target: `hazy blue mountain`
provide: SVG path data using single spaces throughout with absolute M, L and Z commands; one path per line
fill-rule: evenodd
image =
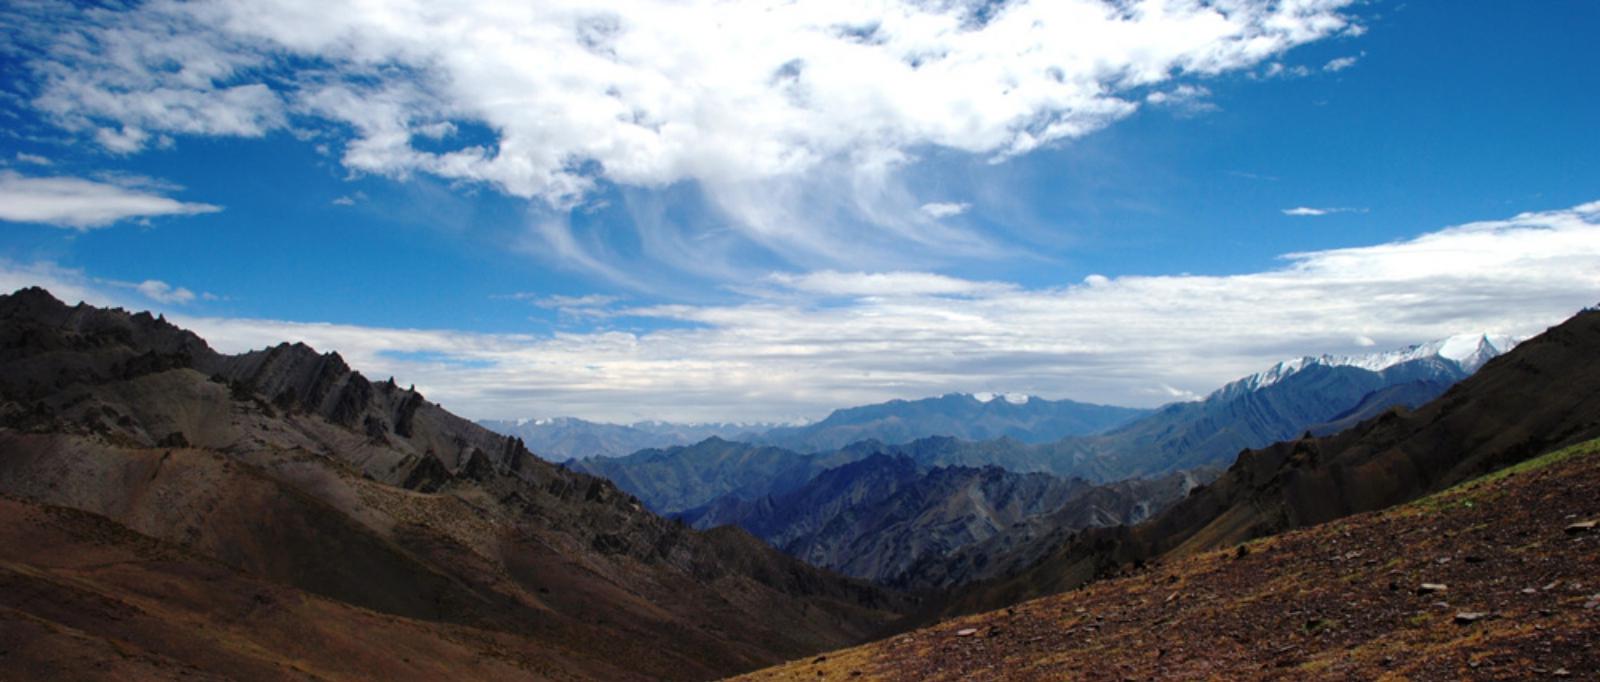
M 672 514 L 703 505 L 725 495 L 741 499 L 755 499 L 799 487 L 823 470 L 862 457 L 852 450 L 815 455 L 806 455 L 775 447 L 754 445 L 713 437 L 692 445 L 643 450 L 623 457 L 591 457 L 566 462 L 569 468 L 609 479 L 659 513 Z
M 909 401 L 901 400 L 837 410 L 819 422 L 802 426 L 772 428 L 755 438 L 755 442 L 803 452 L 817 452 L 837 449 L 858 441 L 875 440 L 892 445 L 929 437 L 942 436 L 974 441 L 1009 438 L 1026 443 L 1043 443 L 1074 435 L 1085 435 L 1104 431 L 1148 414 L 1151 410 L 1091 404 L 1065 400 L 1048 400 L 1029 396 L 951 393 L 942 396 Z
M 789 554 L 814 565 L 888 585 L 904 584 L 914 566 L 921 580 L 963 581 L 967 567 L 942 570 L 935 568 L 959 551 L 1052 518 L 1049 529 L 1067 531 L 1088 527 L 1138 522 L 1182 498 L 1189 488 L 1167 482 L 1135 481 L 1099 488 L 1079 479 L 1066 479 L 1043 473 L 1014 473 L 998 467 L 926 467 L 905 456 L 876 454 L 820 473 L 804 485 L 784 494 L 749 500 L 726 496 L 707 506 L 686 512 L 681 518 L 699 529 L 736 524 Z
M 647 449 L 691 444 L 713 437 L 748 440 L 750 435 L 771 428 L 771 424 L 684 424 L 655 421 L 638 422 L 628 425 L 595 422 L 568 417 L 542 419 L 480 420 L 479 425 L 501 434 L 521 438 L 532 451 L 548 460 L 555 461 L 596 456 L 605 457 L 619 456 Z
M 1199 401 L 1172 404 L 1103 434 L 1067 437 L 1050 443 L 1029 443 L 1009 437 L 975 441 L 946 436 L 928 437 L 897 444 L 868 439 L 813 455 L 778 447 L 743 444 L 716 438 L 690 446 L 648 450 L 617 458 L 588 458 L 570 464 L 574 469 L 607 477 L 661 513 L 680 513 L 726 496 L 751 502 L 798 488 L 823 470 L 878 454 L 906 456 L 922 467 L 960 466 L 971 467 L 997 466 L 1015 472 L 1045 472 L 1100 483 L 1207 467 L 1224 467 L 1243 449 L 1261 447 L 1311 431 L 1320 433 L 1354 424 L 1396 406 L 1416 406 L 1437 395 L 1512 344 L 1482 336 L 1454 338 L 1388 353 L 1351 357 L 1308 357 L 1280 363 L 1263 372 L 1232 382 Z
M 1035 445 L 1005 439 L 980 442 L 926 439 L 887 448 L 926 465 L 999 465 L 1015 471 L 1043 471 L 1103 482 L 1205 467 L 1225 467 L 1240 450 L 1262 447 L 1312 431 L 1325 432 L 1352 425 L 1395 406 L 1420 406 L 1513 345 L 1512 341 L 1484 336 L 1461 336 L 1391 352 L 1352 357 L 1307 357 L 1281 363 L 1265 371 L 1227 384 L 1200 401 L 1169 404 L 1151 414 L 1102 434 Z

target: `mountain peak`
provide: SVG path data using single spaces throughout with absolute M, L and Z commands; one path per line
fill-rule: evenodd
M 1470 375 L 1489 361 L 1516 346 L 1519 340 L 1509 336 L 1484 333 L 1466 333 L 1390 351 L 1350 356 L 1325 354 L 1320 356 L 1305 356 L 1280 362 L 1267 370 L 1227 384 L 1209 397 L 1231 396 L 1268 387 L 1311 366 L 1350 367 L 1379 372 L 1404 363 L 1430 358 L 1446 360 L 1460 368 L 1463 373 Z

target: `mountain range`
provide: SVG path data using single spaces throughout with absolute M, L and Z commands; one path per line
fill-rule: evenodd
M 1083 403 L 1069 400 L 1050 400 L 1024 395 L 950 393 L 942 396 L 917 400 L 901 400 L 837 410 L 816 423 L 800 426 L 777 427 L 749 438 L 754 443 L 781 447 L 803 453 L 837 450 L 857 441 L 877 441 L 894 446 L 937 435 L 975 441 L 1007 438 L 1026 443 L 1044 443 L 1067 437 L 1102 432 L 1147 414 L 1150 410 Z
M 1298 438 L 1243 452 L 1220 477 L 1142 524 L 1087 529 L 1031 543 L 1025 556 L 987 556 L 991 577 L 953 589 L 940 606 L 923 615 L 924 629 L 748 675 L 743 680 L 824 679 L 839 676 L 894 680 L 955 679 L 1155 678 L 1476 679 L 1582 678 L 1600 668 L 1594 649 L 1600 633 L 1592 614 L 1600 604 L 1588 567 L 1600 559 L 1600 329 L 1600 310 L 1587 310 L 1489 362 L 1437 398 L 1413 410 L 1400 405 L 1332 436 Z
M 1385 670 L 1417 676 L 1521 678 L 1567 664 L 1580 675 L 1596 670 L 1593 585 L 1582 569 L 1599 559 L 1600 311 L 1587 311 L 1515 347 L 1479 336 L 1372 358 L 1293 361 L 1105 432 L 1042 444 L 938 437 L 897 444 L 867 441 L 816 453 L 721 440 L 556 465 L 532 454 L 523 442 L 463 420 L 394 381 L 370 382 L 334 355 L 295 343 L 229 356 L 157 316 L 62 303 L 38 288 L 0 297 L 0 621 L 0 672 L 20 678 L 336 678 L 711 679 L 787 662 L 755 678 L 1026 678 L 1081 674 L 1087 661 L 1116 677 L 1375 677 Z M 1294 435 L 1224 456 L 1219 448 L 1286 430 Z M 616 484 L 578 469 L 619 463 Z M 1141 443 L 1144 455 L 1104 444 Z M 1080 446 L 1085 458 L 1054 458 Z
M 595 422 L 571 417 L 504 420 L 479 420 L 478 424 L 492 431 L 523 440 L 529 449 L 548 460 L 556 461 L 597 456 L 619 456 L 647 449 L 693 444 L 709 438 L 750 439 L 754 435 L 776 426 L 771 424 L 687 424 L 657 421 L 643 421 L 625 425 Z
M 704 679 L 856 642 L 891 625 L 913 606 L 904 597 L 810 567 L 731 527 L 702 533 L 655 515 L 607 481 L 552 465 L 532 455 L 521 442 L 478 427 L 392 381 L 373 384 L 336 356 L 290 343 L 235 356 L 218 354 L 198 337 L 149 314 L 65 305 L 38 288 L 0 297 L 0 535 L 8 540 L 0 572 L 0 654 L 8 675 L 98 678 L 113 658 L 117 677 L 174 677 L 196 668 L 223 677 L 368 677 L 431 679 L 461 675 L 622 679 Z
M 1397 407 L 1332 436 L 1297 438 L 1242 452 L 1221 476 L 1142 525 L 1080 532 L 1012 574 L 994 574 L 990 580 L 969 586 L 952 599 L 952 611 L 973 611 L 1075 587 L 1124 566 L 1231 546 L 1249 540 L 1406 502 L 1551 451 L 1600 437 L 1600 311 L 1585 311 L 1482 366 L 1481 370 L 1416 410 Z
M 1009 438 L 1029 443 L 1049 442 L 1066 436 L 1091 434 L 1118 426 L 1150 411 L 1020 395 L 954 393 L 919 400 L 900 400 L 836 410 L 818 422 L 802 425 L 748 424 L 682 424 L 654 421 L 626 425 L 599 423 L 569 417 L 507 420 L 481 420 L 479 424 L 494 431 L 523 439 L 531 449 L 554 461 L 621 456 L 643 450 L 682 446 L 713 438 L 775 446 L 805 454 L 838 449 L 862 440 L 899 444 L 937 435 L 973 440 Z
M 661 513 L 675 514 L 708 504 L 722 495 L 748 501 L 787 493 L 826 469 L 879 453 L 907 456 L 922 466 L 999 467 L 1020 473 L 1043 472 L 1101 483 L 1182 471 L 1225 467 L 1239 451 L 1312 432 L 1330 432 L 1399 405 L 1414 407 L 1430 401 L 1511 343 L 1470 336 L 1365 357 L 1309 357 L 1278 364 L 1264 372 L 1229 383 L 1202 400 L 1172 404 L 1099 435 L 1065 437 L 1050 443 L 1032 444 L 1008 437 L 976 442 L 949 436 L 934 436 L 897 444 L 865 439 L 831 451 L 809 453 L 714 438 L 696 445 L 647 450 L 616 458 L 591 457 L 567 463 L 572 468 L 608 478 Z M 887 409 L 978 402 L 971 398 L 948 396 L 943 398 L 856 408 L 866 414 L 878 414 Z
M 955 571 L 944 571 L 941 581 L 912 581 L 908 575 L 916 566 L 946 565 L 950 556 L 964 549 L 1037 524 L 1043 516 L 1052 519 L 1052 527 L 1069 530 L 1136 523 L 1178 501 L 1199 482 L 1188 474 L 1172 474 L 1155 480 L 1136 479 L 1107 485 L 1092 485 L 1080 479 L 1065 479 L 1041 472 L 1015 473 L 996 467 L 924 467 L 905 455 L 876 454 L 822 472 L 794 491 L 749 501 L 727 495 L 704 507 L 686 511 L 680 518 L 700 529 L 734 524 L 807 563 L 884 585 L 913 589 L 945 588 L 971 579 Z

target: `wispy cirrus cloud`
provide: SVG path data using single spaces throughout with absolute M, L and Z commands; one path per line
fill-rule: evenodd
M 1367 213 L 1370 209 L 1351 207 L 1310 207 L 1303 206 L 1281 210 L 1285 216 L 1301 217 L 1318 217 L 1343 213 Z
M 81 230 L 103 228 L 126 219 L 205 214 L 223 210 L 215 205 L 180 201 L 137 186 L 62 176 L 44 177 L 27 176 L 11 171 L 0 171 L 0 220 L 13 222 L 34 223 Z
M 1004 254 L 1003 246 L 923 212 L 899 174 L 926 149 L 949 150 L 998 160 L 1095 133 L 1151 102 L 1200 104 L 1204 79 L 1261 65 L 1300 45 L 1352 33 L 1357 25 L 1344 11 L 1355 0 L 1232 0 L 1226 3 L 1122 3 L 1099 0 L 1022 0 L 1002 4 L 917 2 L 831 3 L 601 0 L 542 2 L 306 3 L 289 0 L 154 0 L 121 9 L 46 2 L 13 5 L 0 18 L 18 29 L 3 39 L 20 55 L 33 106 L 50 120 L 119 154 L 182 141 L 185 136 L 257 137 L 288 128 L 320 139 L 349 171 L 401 178 L 420 173 L 487 187 L 561 211 L 586 201 L 607 185 L 657 189 L 692 182 L 746 244 L 797 267 L 870 268 L 924 264 L 949 243 L 977 253 Z M 528 252 L 622 281 L 630 278 L 612 255 L 595 250 L 563 222 L 540 216 L 531 221 Z M 640 237 L 649 255 L 693 271 L 676 246 L 706 236 L 698 226 L 668 223 Z
M 914 272 L 876 273 L 826 272 L 775 275 L 734 304 L 704 306 L 672 305 L 619 311 L 688 323 L 643 333 L 602 330 L 545 334 L 493 334 L 264 320 L 169 315 L 230 353 L 295 339 L 341 353 L 362 372 L 414 383 L 451 409 L 476 418 L 564 414 L 598 419 L 765 420 L 820 417 L 833 407 L 959 391 L 1001 391 L 1145 406 L 1204 394 L 1230 380 L 1299 354 L 1371 352 L 1471 331 L 1529 336 L 1600 300 L 1600 201 L 1575 207 L 1451 227 L 1392 243 L 1285 255 L 1282 267 L 1231 276 L 1091 276 L 1078 283 L 1040 289 Z M 99 301 L 108 294 L 80 271 L 11 263 L 0 266 L 0 286 L 45 285 L 61 296 Z

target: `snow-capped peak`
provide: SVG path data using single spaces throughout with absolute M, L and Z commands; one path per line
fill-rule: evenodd
M 987 403 L 997 398 L 1000 398 L 1011 404 L 1021 405 L 1029 402 L 1032 397 L 1026 394 L 1014 393 L 977 392 L 970 395 L 976 400 L 983 403 Z
M 1481 334 L 1461 334 L 1396 350 L 1357 356 L 1339 356 L 1335 355 L 1307 356 L 1284 361 L 1263 372 L 1235 381 L 1220 389 L 1217 393 L 1232 395 L 1240 392 L 1258 390 L 1272 385 L 1313 365 L 1353 367 L 1378 372 L 1403 363 L 1433 357 L 1451 361 L 1467 374 L 1472 374 L 1493 358 L 1512 349 L 1520 341 L 1512 336 Z

